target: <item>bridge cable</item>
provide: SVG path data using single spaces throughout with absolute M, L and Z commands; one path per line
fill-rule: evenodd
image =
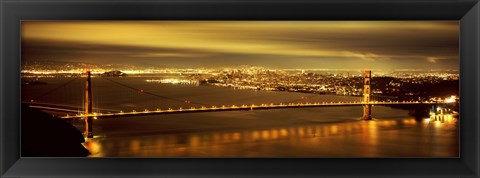
M 137 88 L 131 86 L 115 81 L 112 80 L 104 77 L 101 77 L 101 78 L 116 84 L 130 89 L 133 90 L 138 91 L 142 93 L 148 94 L 159 98 L 175 101 L 183 103 L 187 103 L 187 102 L 184 101 L 186 100 L 182 100 L 174 98 L 164 96 L 153 93 Z M 189 101 L 188 103 L 202 106 L 208 105 L 209 104 L 195 102 Z
M 71 83 L 80 77 L 74 77 L 74 78 L 66 82 L 61 85 L 46 92 L 32 99 L 33 101 L 34 99 L 34 101 L 43 97 L 50 94 L 55 91 L 66 86 L 67 85 Z

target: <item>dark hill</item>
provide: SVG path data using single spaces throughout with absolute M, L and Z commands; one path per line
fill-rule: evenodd
M 88 150 L 81 145 L 85 140 L 81 132 L 75 128 L 75 127 L 64 121 L 39 110 L 31 108 L 23 103 L 22 106 L 21 131 L 21 157 L 84 157 L 90 154 Z

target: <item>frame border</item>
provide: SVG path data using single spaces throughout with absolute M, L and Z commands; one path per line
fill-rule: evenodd
M 480 5 L 479 0 L 391 0 L 387 2 L 379 0 L 285 0 L 152 0 L 83 0 L 0 0 L 0 100 L 0 177 L 21 177 L 40 176 L 44 177 L 91 176 L 113 177 L 168 176 L 209 177 L 215 176 L 230 177 L 265 176 L 286 177 L 351 177 L 395 176 L 450 177 L 480 177 L 479 151 L 480 147 L 479 123 L 480 115 L 480 72 Z M 460 85 L 461 103 L 460 112 L 465 119 L 460 119 L 460 158 L 243 158 L 167 158 L 163 159 L 143 158 L 20 158 L 20 100 L 20 79 L 20 24 L 22 20 L 188 20 L 194 20 L 460 20 Z

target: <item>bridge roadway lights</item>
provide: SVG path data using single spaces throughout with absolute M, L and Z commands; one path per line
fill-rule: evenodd
M 372 118 L 369 114 L 371 114 L 371 109 L 368 113 L 370 106 L 370 110 L 375 104 L 382 105 L 410 104 L 427 104 L 427 102 L 407 102 L 409 101 L 401 102 L 381 102 L 375 101 L 365 102 L 353 102 L 352 103 L 344 102 L 340 104 L 338 103 L 326 103 L 318 104 L 308 103 L 310 104 L 302 103 L 293 103 L 286 105 L 287 104 L 279 105 L 281 104 L 275 105 L 242 105 L 242 107 L 236 106 L 222 108 L 218 108 L 215 106 L 209 107 L 195 108 L 193 107 L 189 109 L 179 109 L 175 110 L 169 107 L 168 110 L 164 110 L 158 109 L 154 111 L 147 110 L 142 112 L 137 112 L 135 109 L 131 112 L 126 112 L 120 111 L 117 113 L 111 113 L 107 114 L 101 113 L 80 114 L 74 115 L 68 115 L 60 117 L 66 119 L 70 119 L 74 118 L 81 119 L 85 120 L 87 126 L 87 116 L 88 117 L 92 117 L 94 121 L 95 119 L 104 117 L 121 116 L 127 115 L 148 114 L 173 113 L 181 113 L 194 111 L 201 110 L 220 111 L 233 110 L 237 110 L 241 108 L 247 110 L 259 109 L 280 108 L 312 107 L 317 106 L 319 107 L 324 106 L 350 106 L 354 105 L 359 106 L 363 106 L 364 111 L 368 111 L 364 114 L 368 117 L 361 117 L 367 120 Z M 431 112 L 436 114 L 436 112 L 441 113 L 440 107 L 437 112 L 437 104 L 453 104 L 450 102 L 446 103 L 435 103 L 435 105 L 432 105 Z M 443 112 L 447 112 L 447 109 L 443 109 Z M 85 130 L 89 129 L 86 126 Z M 94 123 L 90 123 L 91 126 Z

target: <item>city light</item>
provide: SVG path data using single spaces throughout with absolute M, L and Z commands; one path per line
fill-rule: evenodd
M 161 80 L 153 79 L 147 79 L 146 82 L 153 83 L 172 84 L 181 84 L 198 85 L 199 83 L 199 82 L 195 80 L 191 80 L 177 79 L 170 78 L 168 79 L 159 79 Z
M 445 99 L 445 102 L 450 103 L 456 102 L 457 98 L 457 97 L 453 95 L 450 97 Z

